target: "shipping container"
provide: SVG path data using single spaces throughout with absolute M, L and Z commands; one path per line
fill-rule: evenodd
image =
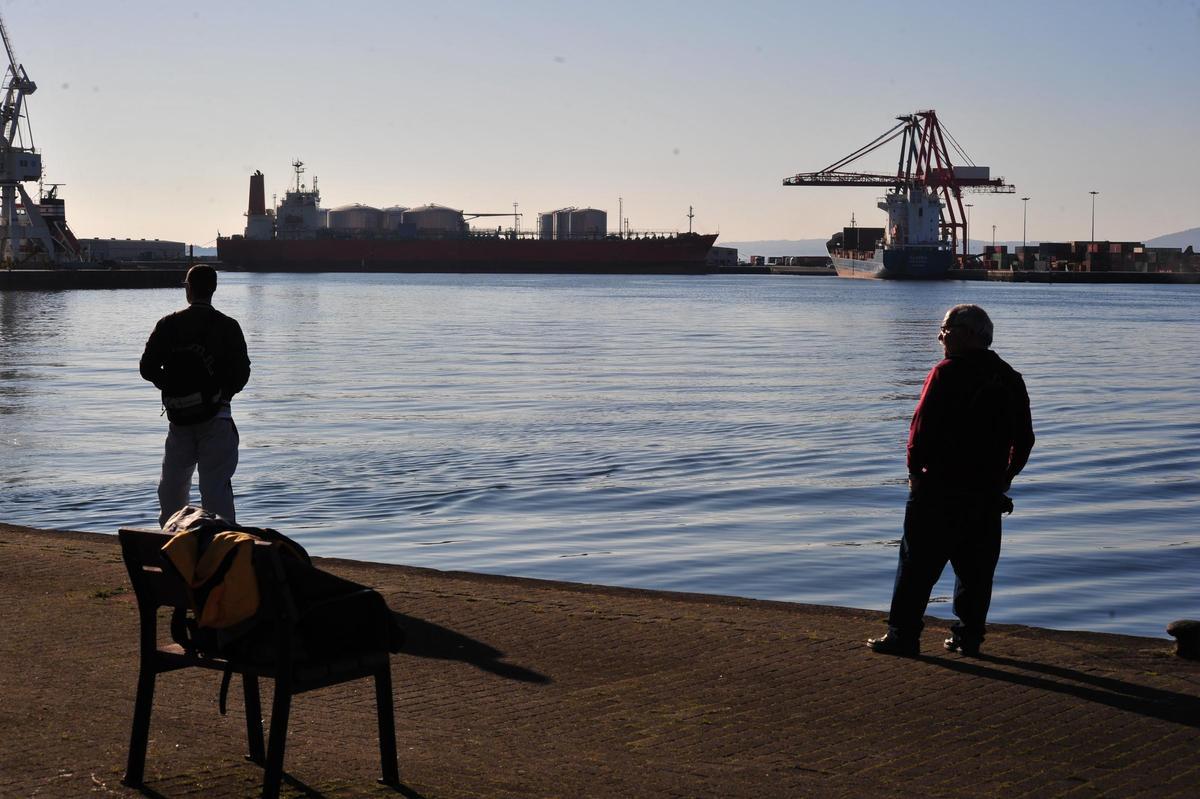
M 984 166 L 954 166 L 953 171 L 954 177 L 959 180 L 984 181 L 990 180 L 990 167 Z
M 846 250 L 865 251 L 874 251 L 879 243 L 884 237 L 884 228 L 868 227 L 845 227 L 843 231 L 843 246 Z

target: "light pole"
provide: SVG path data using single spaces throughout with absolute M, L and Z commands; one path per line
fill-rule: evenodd
M 995 252 L 996 240 L 996 228 L 997 226 L 993 223 L 992 228 L 993 235 L 992 240 L 993 253 Z
M 1095 243 L 1095 227 L 1094 223 L 1095 219 L 1095 196 L 1100 192 L 1096 191 L 1090 191 L 1089 194 L 1092 195 L 1091 227 L 1091 242 Z
M 1023 203 L 1023 251 L 1027 244 L 1026 233 L 1027 211 L 1027 203 L 1030 197 L 1022 197 L 1021 199 Z
M 967 250 L 967 255 L 970 256 L 970 243 L 969 232 L 971 208 L 974 206 L 968 202 L 965 206 L 967 210 L 967 224 L 964 233 L 966 238 Z

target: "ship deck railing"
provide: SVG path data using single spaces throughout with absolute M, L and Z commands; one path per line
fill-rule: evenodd
M 490 230 L 472 230 L 467 234 L 467 238 L 537 240 L 554 240 L 585 241 L 615 240 L 672 239 L 689 234 L 683 234 L 678 231 L 657 231 L 651 230 L 627 232 L 623 235 L 616 233 L 597 233 L 575 234 L 564 237 L 551 236 L 547 237 L 537 231 L 515 231 L 509 229 L 504 231 Z

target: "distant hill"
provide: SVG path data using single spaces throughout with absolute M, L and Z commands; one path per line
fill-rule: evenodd
M 1144 241 L 1147 247 L 1167 247 L 1184 249 L 1191 245 L 1195 251 L 1200 251 L 1200 227 L 1196 227 L 1187 230 L 1158 237 Z

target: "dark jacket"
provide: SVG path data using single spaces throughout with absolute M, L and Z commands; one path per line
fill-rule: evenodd
M 1025 466 L 1034 443 L 1029 400 L 1022 376 L 991 350 L 975 350 L 941 360 L 929 373 L 911 422 L 907 453 L 908 469 L 925 491 L 952 493 L 997 493 L 1005 491 L 1011 481 Z
M 250 373 L 250 361 L 244 336 L 237 321 L 202 302 L 194 302 L 186 308 L 166 316 L 159 320 L 149 338 L 140 361 L 140 375 L 161 390 L 169 390 L 164 381 L 164 368 L 173 351 L 200 345 L 207 358 L 211 358 L 212 370 L 221 389 L 221 402 L 227 403 L 246 386 Z

